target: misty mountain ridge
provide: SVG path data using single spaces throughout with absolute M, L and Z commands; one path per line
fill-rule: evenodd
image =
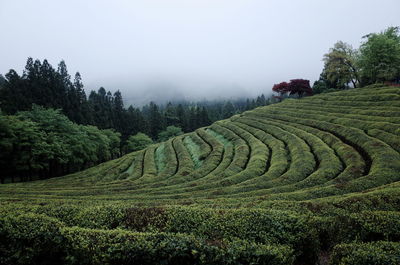
M 113 86 L 119 89 L 123 95 L 124 99 L 124 105 L 127 106 L 132 105 L 138 107 L 144 106 L 150 102 L 154 102 L 161 105 L 170 102 L 178 102 L 183 101 L 188 102 L 211 101 L 219 101 L 253 98 L 263 94 L 268 97 L 272 93 L 270 87 L 265 87 L 256 89 L 252 88 L 250 89 L 234 84 L 228 84 L 208 85 L 200 83 L 184 84 L 177 84 L 170 82 L 158 82 L 140 83 L 130 82 L 134 85 L 124 84 Z M 110 90 L 113 91 L 112 87 Z

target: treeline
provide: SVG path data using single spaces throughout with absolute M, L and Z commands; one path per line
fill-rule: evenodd
M 138 109 L 132 106 L 125 108 L 120 90 L 113 94 L 102 87 L 86 96 L 81 77 L 78 71 L 72 81 L 64 61 L 60 62 L 56 71 L 46 60 L 41 61 L 28 58 L 25 69 L 21 76 L 14 70 L 10 70 L 3 78 L 0 74 L 0 170 L 1 183 L 8 176 L 12 181 L 54 177 L 74 172 L 117 157 L 129 152 L 141 149 L 156 141 L 163 141 L 171 137 L 209 125 L 213 122 L 256 107 L 268 104 L 272 101 L 263 95 L 255 99 L 225 101 L 177 102 L 159 105 L 153 102 Z
M 96 91 L 91 91 L 87 97 L 79 71 L 75 74 L 73 80 L 69 74 L 65 62 L 61 60 L 56 70 L 45 60 L 41 61 L 28 58 L 24 71 L 21 76 L 14 70 L 10 70 L 4 77 L 0 76 L 0 109 L 6 114 L 12 115 L 19 111 L 27 111 L 31 109 L 33 104 L 39 105 L 48 108 L 59 109 L 72 121 L 79 124 L 96 126 L 101 129 L 114 129 L 121 134 L 121 143 L 125 143 L 129 136 L 141 132 L 149 135 L 153 140 L 157 140 L 158 134 L 169 126 L 176 126 L 181 128 L 185 133 L 210 124 L 215 121 L 229 117 L 237 113 L 267 104 L 268 102 L 263 94 L 256 99 L 225 101 L 226 100 L 195 102 L 171 102 L 165 105 L 158 105 L 153 102 L 141 108 L 130 106 L 125 109 L 121 91 L 111 93 L 102 87 Z
M 7 177 L 13 181 L 25 181 L 40 178 L 47 178 L 62 175 L 83 169 L 88 167 L 111 159 L 116 158 L 120 155 L 120 133 L 110 129 L 101 130 L 94 126 L 88 125 L 79 125 L 70 121 L 65 115 L 61 114 L 59 110 L 47 109 L 34 104 L 32 110 L 19 112 L 15 115 L 0 115 L 0 179 L 3 184 Z

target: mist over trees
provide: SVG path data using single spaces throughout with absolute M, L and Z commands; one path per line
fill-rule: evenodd
M 47 108 L 60 109 L 70 120 L 79 124 L 94 125 L 101 129 L 113 128 L 121 134 L 123 143 L 129 136 L 142 132 L 151 136 L 153 140 L 157 140 L 158 134 L 169 126 L 173 125 L 181 128 L 185 133 L 200 127 L 208 125 L 217 120 L 228 117 L 232 114 L 266 104 L 265 96 L 247 101 L 245 99 L 230 101 L 223 100 L 194 102 L 183 101 L 161 105 L 151 102 L 140 109 L 133 106 L 125 108 L 122 93 L 118 90 L 112 93 L 101 86 L 97 91 L 92 90 L 87 97 L 80 73 L 76 73 L 73 79 L 69 74 L 65 62 L 61 61 L 55 70 L 46 59 L 42 61 L 28 58 L 24 71 L 21 76 L 14 70 L 10 70 L 4 77 L 0 76 L 0 110 L 6 114 L 14 114 L 19 111 L 27 111 L 31 109 L 33 103 Z
M 151 102 L 140 109 L 132 106 L 125 108 L 122 94 L 118 90 L 112 93 L 101 86 L 97 91 L 91 91 L 87 97 L 80 73 L 76 73 L 73 78 L 69 75 L 65 62 L 61 61 L 56 70 L 45 60 L 41 61 L 28 58 L 25 68 L 21 76 L 14 70 L 10 70 L 4 77 L 0 75 L 0 177 L 2 182 L 9 176 L 11 181 L 53 177 L 75 172 L 108 160 L 117 158 L 128 152 L 139 150 L 154 142 L 166 140 L 171 137 L 209 125 L 214 121 L 229 117 L 237 113 L 267 104 L 268 102 L 263 95 L 255 99 L 229 101 L 171 102 L 161 106 Z

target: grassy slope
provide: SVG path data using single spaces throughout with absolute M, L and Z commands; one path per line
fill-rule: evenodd
M 216 123 L 207 128 L 173 139 L 160 146 L 153 146 L 144 151 L 138 152 L 68 176 L 35 182 L 0 185 L 1 210 L 5 212 L 29 212 L 44 214 L 58 219 L 68 226 L 76 225 L 81 227 L 109 229 L 116 227 L 136 231 L 157 231 L 189 234 L 210 239 L 245 240 L 262 244 L 286 244 L 293 248 L 295 260 L 316 258 L 321 248 L 331 250 L 334 245 L 357 239 L 362 241 L 387 240 L 398 240 L 400 224 L 400 89 L 391 87 L 368 87 L 310 97 L 298 100 L 286 100 L 281 103 L 253 110 Z M 320 225 L 314 235 L 319 244 L 310 250 L 304 250 L 304 236 L 313 237 L 307 231 L 309 223 Z M 352 227 L 360 227 L 353 236 L 346 226 L 336 227 L 350 221 Z M 291 215 L 300 225 L 302 232 L 293 230 Z M 150 214 L 147 221 L 138 226 L 134 220 Z M 280 232 L 272 231 L 276 224 L 287 226 L 286 230 Z M 252 235 L 253 223 L 259 221 L 258 236 Z M 128 212 L 134 206 L 145 210 L 141 214 Z M 335 257 L 342 257 L 341 248 L 336 247 Z M 167 219 L 167 224 L 159 225 L 160 216 Z M 377 216 L 369 221 L 364 221 L 366 216 Z M 214 226 L 221 227 L 216 231 L 212 230 Z M 154 209 L 164 209 L 153 213 Z M 327 238 L 321 239 L 322 233 Z M 233 230 L 241 232 L 236 235 Z

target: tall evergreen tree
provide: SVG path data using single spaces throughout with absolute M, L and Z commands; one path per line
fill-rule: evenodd
M 146 134 L 149 132 L 148 125 L 141 111 L 137 108 L 132 107 L 132 105 L 128 107 L 127 114 L 127 125 L 126 123 L 127 128 L 126 129 L 128 133 L 128 135 L 135 135 L 140 132 L 142 132 Z
M 165 124 L 167 126 L 178 126 L 179 128 L 180 123 L 177 116 L 177 111 L 176 109 L 170 101 L 165 108 L 164 114 Z
M 211 124 L 211 121 L 208 114 L 206 107 L 203 106 L 201 109 L 199 117 L 199 127 L 203 127 Z
M 266 99 L 263 93 L 261 96 L 257 97 L 257 106 L 265 106 L 266 104 Z
M 234 115 L 235 109 L 233 105 L 229 100 L 224 106 L 222 114 L 223 114 L 223 119 L 226 119 Z
M 150 102 L 149 109 L 149 131 L 150 135 L 153 139 L 157 139 L 158 135 L 164 128 L 164 123 L 163 118 L 159 110 L 159 107 L 154 102 Z
M 183 128 L 181 129 L 185 132 L 188 132 L 189 130 L 188 125 L 188 121 L 187 114 L 182 104 L 178 104 L 176 112 L 176 114 L 178 121 L 178 127 Z
M 118 89 L 114 94 L 112 101 L 111 100 L 112 106 L 112 116 L 114 127 L 117 131 L 124 132 L 125 127 L 125 122 L 126 116 L 121 93 Z

